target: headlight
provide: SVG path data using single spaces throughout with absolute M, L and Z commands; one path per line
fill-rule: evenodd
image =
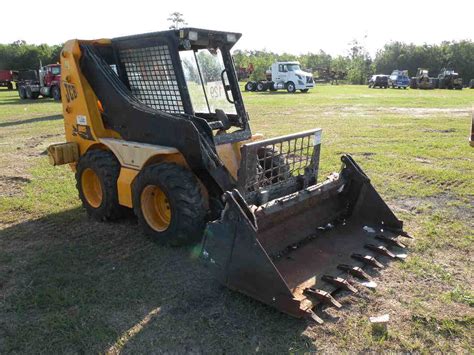
M 198 33 L 195 31 L 189 31 L 188 35 L 188 39 L 191 41 L 197 41 L 198 39 Z
M 236 35 L 234 34 L 227 34 L 227 42 L 235 43 L 237 40 Z
M 297 79 L 302 79 L 302 76 L 297 74 L 295 75 L 299 78 Z

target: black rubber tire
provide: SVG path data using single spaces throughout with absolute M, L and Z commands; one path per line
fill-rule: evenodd
M 26 87 L 26 98 L 29 99 L 33 99 L 31 88 L 29 87 L 30 86 Z
M 56 101 L 60 101 L 61 99 L 61 92 L 59 87 L 57 86 L 53 86 L 51 89 L 51 97 Z
M 274 82 L 270 82 L 269 86 L 269 90 L 272 92 L 278 91 L 277 90 L 275 87 L 275 86 Z
M 264 82 L 260 81 L 258 83 L 257 81 L 256 87 L 256 91 L 258 92 L 262 92 L 266 91 L 266 86 Z
M 26 98 L 31 100 L 35 100 L 38 99 L 39 95 L 39 93 L 37 92 L 32 92 L 31 87 L 28 86 L 26 89 Z
M 284 157 L 277 151 L 270 148 L 261 147 L 257 152 L 259 163 L 266 178 L 270 179 L 271 183 L 276 183 L 276 182 L 288 179 L 290 175 L 290 167 L 285 161 Z
M 76 174 L 76 187 L 83 206 L 89 216 L 98 221 L 113 220 L 117 219 L 123 216 L 126 208 L 118 204 L 118 197 L 117 182 L 120 172 L 120 164 L 112 152 L 101 150 L 92 150 L 81 156 L 77 165 Z M 96 208 L 90 205 L 84 195 L 82 188 L 82 173 L 87 168 L 92 169 L 97 175 L 100 181 L 103 195 L 101 205 Z
M 444 79 L 440 79 L 438 84 L 438 88 L 441 89 L 445 89 L 445 83 Z
M 310 90 L 308 89 L 301 89 L 300 91 L 303 93 L 306 93 Z
M 254 83 L 256 82 L 250 81 L 245 84 L 245 91 L 255 91 L 256 84 Z
M 24 100 L 25 98 L 26 100 L 26 91 L 24 87 L 19 87 L 18 91 L 20 99 Z
M 185 168 L 176 164 L 170 163 L 163 163 L 144 168 L 140 173 L 136 179 L 133 186 L 133 201 L 134 211 L 143 230 L 147 234 L 155 241 L 160 244 L 172 246 L 177 246 L 193 244 L 201 240 L 207 220 L 206 217 L 208 214 L 198 181 L 192 172 Z M 168 199 L 171 210 L 171 218 L 169 226 L 166 230 L 159 232 L 149 226 L 142 212 L 141 199 L 141 193 L 147 185 L 156 185 L 163 191 Z
M 7 87 L 7 88 L 9 91 L 13 90 L 13 83 L 12 82 L 8 82 Z
M 295 84 L 291 81 L 290 81 L 288 82 L 287 82 L 285 86 L 286 86 L 287 92 L 291 93 L 295 93 L 296 92 L 296 88 Z

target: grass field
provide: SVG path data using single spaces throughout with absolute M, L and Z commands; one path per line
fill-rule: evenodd
M 142 235 L 133 219 L 112 223 L 99 223 L 89 220 L 80 206 L 73 176 L 68 167 L 50 167 L 44 150 L 50 143 L 64 141 L 60 104 L 45 99 L 32 102 L 18 100 L 16 93 L 0 90 L 0 353 L 64 353 L 135 353 L 164 352 L 273 353 L 323 351 L 350 351 L 473 352 L 474 295 L 473 284 L 474 149 L 467 143 L 474 100 L 474 90 L 450 91 L 374 90 L 361 86 L 319 86 L 308 94 L 262 93 L 243 93 L 254 132 L 260 132 L 269 137 L 317 127 L 323 128 L 322 174 L 339 169 L 339 155 L 349 152 L 372 179 L 373 183 L 416 239 L 409 242 L 409 258 L 382 271 L 378 278 L 379 287 L 374 292 L 365 290 L 356 295 L 342 294 L 342 309 L 329 311 L 323 326 L 288 317 L 249 298 L 220 287 L 197 257 L 197 247 L 180 249 L 159 247 Z M 390 314 L 387 336 L 372 336 L 368 316 Z

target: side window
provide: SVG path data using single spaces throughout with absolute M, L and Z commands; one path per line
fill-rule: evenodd
M 280 64 L 279 67 L 279 72 L 283 72 L 283 65 Z

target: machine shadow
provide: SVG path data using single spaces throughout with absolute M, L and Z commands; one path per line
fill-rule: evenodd
M 104 352 L 117 347 L 136 352 L 179 352 L 186 351 L 209 352 L 248 352 L 256 349 L 287 353 L 290 349 L 308 351 L 318 350 L 303 333 L 309 324 L 306 320 L 294 319 L 240 294 L 221 287 L 198 258 L 199 246 L 184 248 L 162 247 L 142 235 L 133 216 L 116 223 L 101 223 L 90 220 L 79 207 L 70 210 L 19 223 L 0 231 L 0 257 L 6 263 L 0 268 L 4 297 L 4 310 L 0 309 L 0 336 L 5 336 L 6 351 L 26 351 L 33 347 L 39 351 L 68 352 Z M 2 274 L 3 266 L 9 271 Z
M 5 105 L 25 105 L 36 104 L 34 105 L 41 104 L 53 103 L 57 102 L 55 101 L 51 98 L 43 98 L 43 97 L 36 99 L 23 99 L 23 100 L 18 97 L 14 98 L 3 99 L 1 103 L 0 101 L 0 106 Z M 59 101 L 58 104 L 60 103 Z
M 51 121 L 62 120 L 64 116 L 60 115 L 49 115 L 51 116 L 34 117 L 36 118 L 26 119 L 22 119 L 14 121 L 9 121 L 0 123 L 0 128 L 5 127 L 14 126 L 18 125 L 34 123 L 47 121 Z

